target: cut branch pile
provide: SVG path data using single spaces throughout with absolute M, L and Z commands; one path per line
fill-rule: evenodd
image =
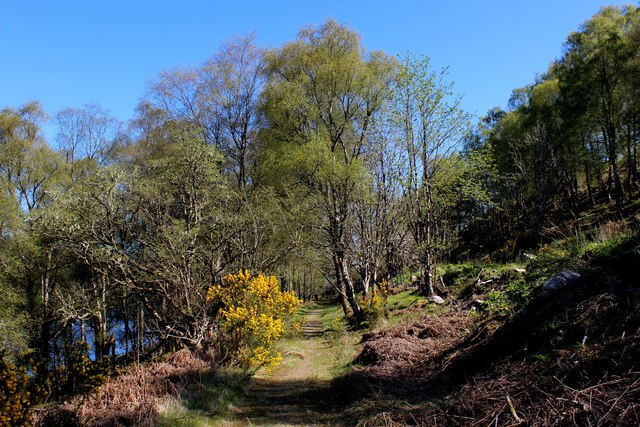
M 640 372 L 626 363 L 630 357 L 640 361 L 640 337 L 619 339 L 605 347 L 559 352 L 551 363 L 524 361 L 504 365 L 495 372 L 488 373 L 463 386 L 458 392 L 447 399 L 446 408 L 436 407 L 417 416 L 413 414 L 411 419 L 417 418 L 421 420 L 420 425 L 430 425 L 437 420 L 437 425 L 451 424 L 475 427 L 493 425 L 509 426 L 513 425 L 562 426 L 602 425 L 633 426 L 640 425 Z M 590 374 L 599 364 L 607 362 L 612 366 L 626 366 L 622 372 L 608 372 L 595 379 Z

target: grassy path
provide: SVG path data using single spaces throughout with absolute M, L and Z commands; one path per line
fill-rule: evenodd
M 204 378 L 184 392 L 180 401 L 165 408 L 158 425 L 162 427 L 259 426 L 307 426 L 338 425 L 340 420 L 334 412 L 344 409 L 331 406 L 335 391 L 328 391 L 331 381 L 348 370 L 351 362 L 360 349 L 361 333 L 344 332 L 342 311 L 339 305 L 317 304 L 304 306 L 301 311 L 302 333 L 297 336 L 283 339 L 276 344 L 283 357 L 283 364 L 269 371 L 260 370 L 248 381 L 237 371 L 220 372 L 208 378 Z M 392 312 L 402 313 L 405 308 L 424 303 L 427 301 L 413 292 L 407 291 L 389 297 L 388 304 Z M 404 318 L 397 315 L 392 320 L 395 324 Z
M 326 391 L 330 382 L 351 359 L 355 347 L 343 338 L 325 330 L 326 319 L 332 308 L 325 306 L 314 306 L 306 310 L 301 336 L 282 340 L 278 346 L 283 356 L 283 364 L 269 371 L 261 370 L 252 378 L 244 396 L 236 404 L 230 416 L 219 424 L 223 426 L 314 426 L 331 424 L 332 408 L 325 403 Z

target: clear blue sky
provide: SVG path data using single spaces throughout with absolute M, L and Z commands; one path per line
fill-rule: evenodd
M 304 26 L 322 24 L 328 17 L 348 25 L 359 33 L 366 49 L 402 55 L 409 51 L 415 54 L 429 56 L 436 67 L 450 66 L 450 79 L 455 81 L 457 91 L 464 94 L 463 107 L 480 116 L 493 106 L 505 106 L 512 89 L 531 83 L 537 73 L 544 72 L 552 60 L 560 55 L 563 43 L 568 34 L 604 6 L 629 2 L 589 0 L 454 0 L 349 0 L 175 1 L 119 0 L 49 1 L 9 0 L 3 3 L 0 25 L 0 107 L 16 107 L 32 100 L 39 100 L 50 115 L 66 107 L 79 107 L 87 103 L 99 103 L 120 120 L 129 120 L 147 85 L 160 71 L 181 66 L 196 66 L 208 58 L 224 39 L 256 31 L 259 46 L 277 47 L 295 38 L 298 30 Z

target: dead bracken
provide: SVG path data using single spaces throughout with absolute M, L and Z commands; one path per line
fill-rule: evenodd
M 51 425 L 88 425 L 96 427 L 119 426 L 135 426 L 153 425 L 160 407 L 171 399 L 177 397 L 187 384 L 210 369 L 211 365 L 202 354 L 185 349 L 175 353 L 164 361 L 153 362 L 147 365 L 135 364 L 123 370 L 95 393 L 85 398 L 79 396 L 63 404 L 44 410 L 37 416 L 35 425 L 43 427 Z
M 409 425 L 432 426 L 450 425 L 471 426 L 504 425 L 568 426 L 597 425 L 636 426 L 640 420 L 640 299 L 637 292 L 592 277 L 586 279 L 584 286 L 559 290 L 551 296 L 543 293 L 512 319 L 486 332 L 486 321 L 474 321 L 465 312 L 451 313 L 437 318 L 427 317 L 411 324 L 398 326 L 367 336 L 365 345 L 357 360 L 362 365 L 337 382 L 335 387 L 357 384 L 354 400 L 345 413 L 353 413 L 367 406 L 361 398 L 368 391 L 381 409 L 370 408 L 369 416 L 359 419 L 359 426 L 372 426 L 382 419 L 385 425 Z
M 433 356 L 449 348 L 459 341 L 469 330 L 473 323 L 468 316 L 455 313 L 438 316 L 429 316 L 408 325 L 398 325 L 378 333 L 365 335 L 366 344 L 355 362 L 359 364 L 369 367 L 381 375 L 388 376 L 396 375 L 397 371 L 402 371 L 412 364 Z

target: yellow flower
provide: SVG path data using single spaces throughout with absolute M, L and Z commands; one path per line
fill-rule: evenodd
M 212 286 L 207 293 L 207 300 L 211 303 L 221 303 L 223 307 L 218 313 L 218 320 L 229 337 L 234 337 L 233 343 L 238 346 L 236 353 L 238 360 L 248 369 L 256 369 L 262 366 L 269 367 L 275 366 L 281 363 L 281 356 L 271 348 L 272 344 L 282 336 L 285 330 L 285 320 L 292 316 L 301 304 L 300 300 L 292 293 L 281 291 L 279 281 L 273 276 L 268 276 L 260 274 L 253 278 L 247 270 L 242 270 L 235 274 L 231 274 L 224 277 L 222 285 Z

